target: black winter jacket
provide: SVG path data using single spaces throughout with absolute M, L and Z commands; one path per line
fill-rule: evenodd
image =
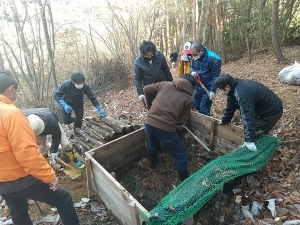
M 61 131 L 58 123 L 59 121 L 58 117 L 57 116 L 54 111 L 51 110 L 46 108 L 32 108 L 30 109 L 26 109 L 22 111 L 27 115 L 25 116 L 27 116 L 31 114 L 38 116 L 43 120 L 45 124 L 45 128 L 44 131 L 38 136 L 42 136 L 51 135 L 52 140 L 50 152 L 52 153 L 56 153 L 58 149 L 61 139 Z
M 173 81 L 172 75 L 170 71 L 169 67 L 164 56 L 161 52 L 157 51 L 155 52 L 151 65 L 147 60 L 144 59 L 143 54 L 138 57 L 137 57 L 134 63 L 135 81 L 135 83 L 138 95 L 140 95 L 144 94 L 143 91 L 143 87 L 147 85 L 159 82 L 166 81 Z
M 266 118 L 277 114 L 283 110 L 282 100 L 272 91 L 261 83 L 252 80 L 236 79 L 236 81 L 228 94 L 227 99 L 227 105 L 224 114 L 222 118 L 222 123 L 226 124 L 230 122 L 233 116 L 236 109 L 240 109 L 241 118 L 244 126 L 245 136 L 245 142 L 255 142 L 255 119 L 262 118 Z
M 59 100 L 63 99 L 66 103 L 72 107 L 77 106 L 83 105 L 83 96 L 86 95 L 90 100 L 94 106 L 99 105 L 99 103 L 90 88 L 88 84 L 85 83 L 83 88 L 81 89 L 77 89 L 71 80 L 65 80 L 59 87 L 55 92 L 54 94 L 54 98 L 59 104 Z

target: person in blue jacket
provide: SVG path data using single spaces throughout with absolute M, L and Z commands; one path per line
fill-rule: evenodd
M 139 96 L 139 101 L 146 100 L 148 108 L 149 110 L 151 106 L 153 99 L 144 95 L 143 88 L 144 86 L 155 83 L 165 81 L 173 81 L 172 75 L 171 73 L 165 57 L 162 53 L 156 50 L 156 46 L 150 41 L 144 40 L 140 45 L 140 51 L 141 55 L 136 58 L 134 62 L 134 75 L 137 92 Z
M 75 122 L 74 127 L 74 132 L 76 128 L 81 128 L 82 124 L 83 114 L 83 96 L 86 95 L 90 100 L 97 110 L 100 117 L 104 117 L 108 115 L 101 109 L 100 105 L 95 96 L 91 90 L 88 84 L 85 83 L 85 76 L 81 73 L 77 72 L 77 73 L 72 74 L 71 79 L 64 81 L 54 93 L 54 98 L 62 107 L 62 114 L 63 120 L 65 124 L 70 124 Z M 75 114 L 76 118 L 70 117 L 73 110 Z
M 199 42 L 194 42 L 191 47 L 191 54 L 193 57 L 190 70 L 192 75 L 197 76 L 197 84 L 195 88 L 193 93 L 194 101 L 194 109 L 205 115 L 210 116 L 210 109 L 212 104 L 212 100 L 215 98 L 216 88 L 214 85 L 216 78 L 220 75 L 221 69 L 221 60 L 219 56 L 215 53 L 210 50 L 201 43 Z M 207 91 L 201 86 L 200 82 L 203 84 Z M 207 90 L 209 93 L 208 95 Z

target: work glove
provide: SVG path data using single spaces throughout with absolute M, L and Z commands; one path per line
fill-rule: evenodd
M 57 152 L 55 153 L 51 153 L 51 159 L 50 164 L 52 165 L 56 164 L 55 156 L 56 157 L 58 157 L 58 153 Z
M 177 125 L 177 130 L 179 131 L 183 131 L 183 130 L 185 127 L 185 123 L 181 125 Z
M 103 118 L 101 117 L 106 117 L 107 115 L 104 110 L 101 109 L 100 105 L 97 105 L 95 106 L 97 110 L 100 117 Z
M 217 95 L 215 93 L 211 91 L 209 94 L 209 97 L 212 102 L 212 99 L 215 99 L 215 95 Z
M 146 99 L 145 95 L 139 95 L 139 101 L 142 101 L 143 99 L 147 100 Z
M 197 80 L 197 74 L 194 70 L 192 73 L 191 71 L 191 75 L 195 77 Z
M 72 111 L 72 107 L 68 105 L 65 101 L 61 99 L 60 101 L 59 99 L 59 104 L 63 107 L 64 107 L 65 112 L 67 113 L 71 113 Z
M 257 151 L 257 150 L 256 146 L 254 142 L 243 142 L 245 143 L 241 146 L 243 147 L 247 147 L 249 149 L 247 150 L 253 151 Z

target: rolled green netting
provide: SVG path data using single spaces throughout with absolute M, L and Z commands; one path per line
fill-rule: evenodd
M 256 172 L 265 166 L 274 153 L 276 148 L 280 141 L 280 138 L 276 137 L 272 137 L 265 135 L 261 135 L 255 142 L 257 148 L 256 152 L 249 151 L 246 147 L 243 147 L 212 161 L 196 172 L 179 185 L 160 201 L 160 202 L 151 212 L 142 212 L 143 221 L 147 221 L 147 225 L 175 225 L 193 216 L 205 203 L 211 199 L 226 182 L 245 174 Z

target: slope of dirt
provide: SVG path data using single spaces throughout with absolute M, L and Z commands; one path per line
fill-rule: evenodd
M 278 72 L 288 65 L 277 64 L 276 57 L 271 49 L 266 53 L 261 53 L 255 54 L 252 58 L 252 62 L 248 64 L 248 59 L 246 56 L 236 61 L 228 63 L 222 66 L 222 73 L 227 73 L 235 77 L 256 80 L 264 84 L 274 91 L 282 99 L 284 106 L 284 113 L 282 117 L 271 134 L 282 138 L 282 142 L 275 154 L 264 169 L 254 174 L 254 177 L 260 182 L 259 186 L 253 188 L 245 180 L 240 187 L 241 190 L 240 195 L 246 195 L 253 201 L 263 202 L 272 198 L 281 199 L 276 201 L 276 205 L 282 207 L 300 202 L 299 183 L 300 178 L 299 169 L 299 136 L 299 87 L 281 83 L 278 78 Z M 146 114 L 142 104 L 138 99 L 133 80 L 133 75 L 128 75 L 127 80 L 129 86 L 123 90 L 116 88 L 97 97 L 101 105 L 108 114 L 117 118 L 121 117 L 138 124 L 143 124 Z M 161 198 L 162 198 L 179 182 L 176 172 L 168 159 L 168 155 L 161 151 L 162 159 L 159 170 L 155 172 L 156 176 L 156 185 L 163 187 L 159 193 L 156 191 L 144 193 L 135 181 L 140 175 L 136 174 L 135 178 L 129 177 L 123 177 L 123 183 L 127 178 L 127 189 L 140 200 L 144 194 L 153 196 L 153 202 L 142 203 L 148 209 L 153 208 Z M 61 182 L 61 186 L 70 191 L 74 202 L 79 202 L 82 198 L 87 196 L 86 180 L 84 175 L 81 180 L 73 181 L 67 178 L 60 172 Z M 109 212 L 104 210 L 107 214 L 98 215 L 90 210 L 88 206 L 78 210 L 82 224 L 89 224 L 89 221 L 97 221 L 98 224 L 119 224 Z M 210 159 L 203 155 L 203 150 L 191 151 L 193 142 L 191 139 L 190 143 L 185 146 L 192 153 L 189 157 L 191 164 L 195 164 L 199 168 L 206 164 Z M 295 60 L 300 62 L 300 46 L 282 48 L 283 54 L 290 60 L 289 65 L 293 64 Z M 259 220 L 263 220 L 272 224 L 274 224 L 273 218 L 267 210 L 259 217 L 258 216 L 253 224 L 260 224 Z M 97 113 L 89 101 L 85 106 L 85 116 L 97 116 Z M 225 108 L 226 100 L 224 96 L 217 95 L 215 103 L 222 109 Z M 299 211 L 290 210 L 287 215 L 287 219 L 300 219 L 300 215 Z M 227 199 L 226 215 L 231 215 L 232 215 L 233 197 Z M 39 217 L 39 212 L 35 205 L 31 205 L 30 210 L 31 216 L 34 220 Z M 144 161 L 139 168 L 148 173 L 153 173 L 153 171 L 147 171 L 147 162 L 144 158 Z M 219 119 L 221 115 L 217 113 L 217 106 L 212 106 L 212 116 Z M 194 224 L 211 224 L 211 219 L 203 217 L 202 221 Z M 163 183 L 158 183 L 167 175 L 173 175 Z M 43 206 L 43 212 L 50 212 L 50 206 Z M 171 69 L 174 78 L 177 78 L 177 69 Z M 230 224 L 232 219 L 230 216 L 226 217 L 226 224 Z M 237 116 L 234 124 L 240 125 L 239 117 Z M 251 224 L 251 221 L 245 220 L 243 224 Z M 200 162 L 193 162 L 193 158 L 198 158 Z M 207 210 L 206 216 L 211 215 L 211 211 Z M 195 171 L 195 168 L 190 168 L 191 172 Z M 193 154 L 198 154 L 198 157 L 193 157 Z

